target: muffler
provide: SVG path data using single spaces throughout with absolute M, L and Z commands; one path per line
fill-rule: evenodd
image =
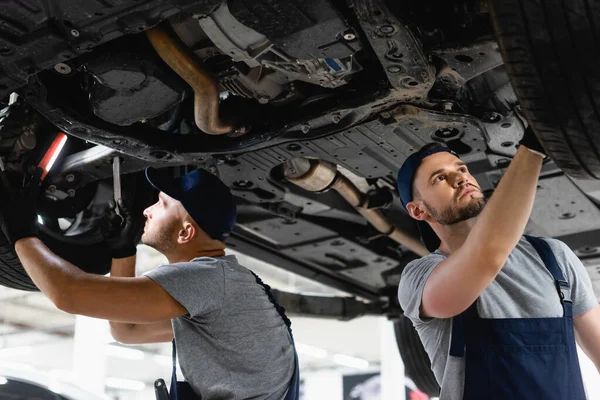
M 314 192 L 324 192 L 332 189 L 337 192 L 351 205 L 377 230 L 391 239 L 408 248 L 419 256 L 423 256 L 430 253 L 419 240 L 393 224 L 378 209 L 368 208 L 368 196 L 362 192 L 346 177 L 338 171 L 336 165 L 318 159 L 297 158 L 284 163 L 284 174 L 287 180 L 306 190 Z

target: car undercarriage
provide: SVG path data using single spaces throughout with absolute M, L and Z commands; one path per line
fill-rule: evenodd
M 600 118 L 595 107 L 600 78 L 592 66 L 598 51 L 582 51 L 590 39 L 584 28 L 571 30 L 571 42 L 560 39 L 559 10 L 524 0 L 499 1 L 395 2 L 380 0 L 188 0 L 166 1 L 122 0 L 41 2 L 25 0 L 0 4 L 0 156 L 8 179 L 15 184 L 37 163 L 58 131 L 68 133 L 69 141 L 44 184 L 44 194 L 38 205 L 44 241 L 53 251 L 89 272 L 105 274 L 111 265 L 97 228 L 108 200 L 112 198 L 112 159 L 119 157 L 126 201 L 139 214 L 156 196 L 140 176 L 145 167 L 154 166 L 173 176 L 201 166 L 222 179 L 238 199 L 238 220 L 229 247 L 349 293 L 357 299 L 311 303 L 310 297 L 288 295 L 288 305 L 301 312 L 348 319 L 365 313 L 401 317 L 395 294 L 404 265 L 427 252 L 418 239 L 417 226 L 399 204 L 395 176 L 404 159 L 430 141 L 445 143 L 464 160 L 488 197 L 492 194 L 514 153 L 526 126 L 531 123 L 552 159 L 544 164 L 535 205 L 526 233 L 563 239 L 584 261 L 600 258 L 600 129 Z M 18 289 L 37 290 L 2 237 L 0 284 Z M 543 43 L 559 40 L 564 57 L 553 55 Z M 577 122 L 563 116 L 575 105 L 584 110 Z M 535 20 L 536 7 L 545 7 L 546 21 Z M 520 76 L 535 74 L 535 85 L 526 86 Z M 567 22 L 574 27 L 580 14 L 567 12 Z M 536 42 L 531 28 L 550 34 Z M 564 77 L 565 67 L 580 75 Z

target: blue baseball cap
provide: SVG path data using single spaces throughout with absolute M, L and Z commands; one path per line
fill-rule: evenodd
M 447 147 L 440 145 L 439 147 L 435 147 L 419 151 L 409 156 L 405 161 L 398 172 L 397 181 L 397 185 L 401 202 L 405 210 L 408 212 L 407 206 L 413 199 L 413 189 L 414 179 L 418 169 L 424 159 L 434 154 L 442 152 L 448 152 L 459 158 L 458 154 Z M 427 249 L 431 252 L 435 251 L 440 245 L 441 241 L 427 222 L 421 221 L 416 221 L 421 235 L 422 241 Z
M 149 183 L 158 190 L 181 202 L 184 208 L 201 229 L 213 239 L 223 241 L 227 239 L 234 228 L 237 212 L 235 200 L 228 186 L 214 175 L 203 169 L 199 168 L 180 177 L 173 178 L 167 175 L 167 171 L 148 167 L 145 171 L 146 177 Z

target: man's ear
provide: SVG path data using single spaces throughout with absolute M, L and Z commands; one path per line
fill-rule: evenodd
M 192 241 L 197 237 L 198 232 L 195 226 L 189 221 L 184 221 L 182 227 L 179 231 L 177 240 L 179 244 L 184 244 L 188 243 Z
M 411 217 L 419 221 L 424 221 L 429 215 L 429 214 L 421 201 L 416 200 L 407 204 L 407 209 Z

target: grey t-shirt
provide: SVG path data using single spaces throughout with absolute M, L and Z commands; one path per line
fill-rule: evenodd
M 145 274 L 162 287 L 176 300 L 185 307 L 189 314 L 175 318 L 172 321 L 181 369 L 186 380 L 203 399 L 281 399 L 285 396 L 295 368 L 294 352 L 290 335 L 286 326 L 265 292 L 248 269 L 238 264 L 234 255 L 215 258 L 201 257 L 188 262 L 165 265 Z
M 477 302 L 478 313 L 483 318 L 546 318 L 563 316 L 563 311 L 552 276 L 531 244 L 523 236 L 498 275 L 480 296 Z M 440 250 L 408 264 L 402 274 L 398 294 L 399 301 L 407 317 L 411 319 L 429 356 L 434 374 L 441 387 L 440 400 L 462 400 L 464 383 L 464 358 L 453 357 L 448 355 L 451 336 L 452 319 L 421 318 L 419 311 L 425 283 L 429 275 L 438 264 L 447 257 Z M 571 288 L 574 316 L 578 316 L 596 306 L 598 302 L 594 294 L 590 278 L 581 262 L 566 244 L 554 239 L 547 240 Z

